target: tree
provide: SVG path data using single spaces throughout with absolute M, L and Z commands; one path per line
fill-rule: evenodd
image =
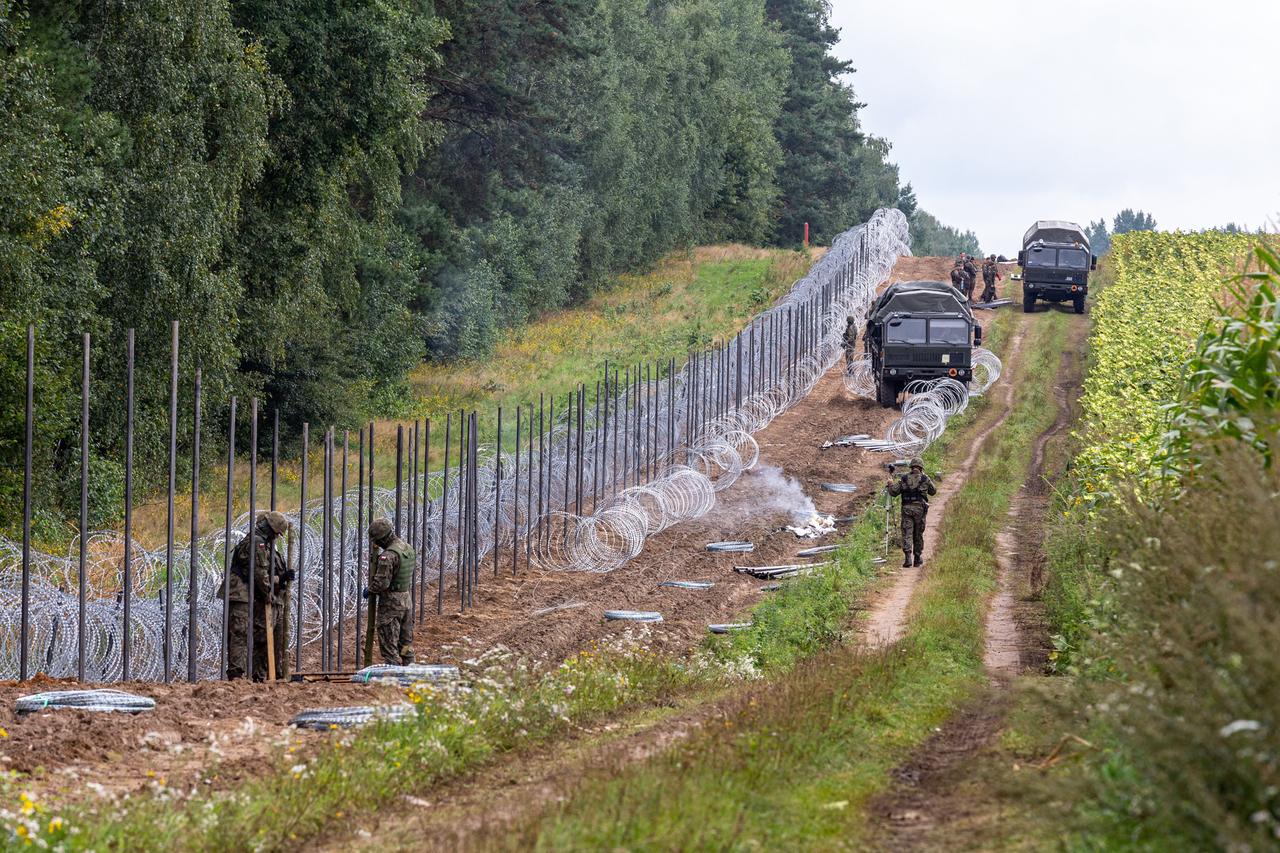
M 1152 215 L 1139 210 L 1135 210 L 1126 208 L 1116 215 L 1113 221 L 1113 234 L 1117 235 L 1134 231 L 1151 231 L 1156 229 L 1156 223 Z
M 1090 243 L 1093 255 L 1101 256 L 1110 250 L 1111 236 L 1107 228 L 1105 220 L 1100 218 L 1097 222 L 1090 222 L 1085 231 Z
M 781 32 L 792 62 L 781 112 L 775 124 L 775 134 L 785 154 L 778 176 L 780 204 L 772 239 L 782 245 L 798 243 L 805 221 L 810 224 L 812 240 L 825 241 L 862 220 L 878 207 L 893 205 L 899 198 L 897 167 L 887 162 L 888 142 L 863 134 L 856 112 L 863 106 L 842 78 L 854 72 L 853 64 L 836 58 L 831 51 L 840 35 L 829 23 L 829 6 L 822 0 L 766 0 L 767 16 Z

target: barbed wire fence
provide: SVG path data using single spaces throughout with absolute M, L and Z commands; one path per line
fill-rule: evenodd
M 411 594 L 416 614 L 474 606 L 474 591 L 486 575 L 530 570 L 609 572 L 638 556 L 648 536 L 711 511 L 715 501 L 760 455 L 753 435 L 807 395 L 840 356 L 845 316 L 861 317 L 900 255 L 910 254 L 907 221 L 900 211 L 881 209 L 867 222 L 839 235 L 803 279 L 724 344 L 689 354 L 686 363 L 604 364 L 593 389 L 582 383 L 569 394 L 544 395 L 509 412 L 498 409 L 495 440 L 482 443 L 476 410 L 397 427 L 394 459 L 376 458 L 373 423 L 355 432 L 324 429 L 321 497 L 307 497 L 311 429 L 303 425 L 300 509 L 283 509 L 293 525 L 291 552 L 297 577 L 288 594 L 292 666 L 332 672 L 356 665 L 364 628 L 362 598 L 369 565 L 364 531 L 374 518 L 388 518 L 419 555 Z M 27 439 L 22 543 L 0 539 L 0 678 L 28 678 L 36 672 L 94 682 L 219 678 L 226 675 L 227 602 L 222 581 L 234 549 L 259 512 L 277 506 L 278 415 L 271 413 L 271 495 L 259 505 L 256 490 L 260 445 L 258 400 L 249 400 L 249 511 L 232 515 L 237 445 L 236 398 L 229 402 L 226 508 L 221 526 L 199 530 L 200 375 L 196 370 L 192 391 L 191 537 L 179 544 L 174 529 L 177 457 L 179 329 L 172 324 L 167 543 L 147 549 L 131 535 L 132 492 L 127 486 L 123 531 L 90 531 L 87 524 L 88 469 L 82 465 L 80 533 L 63 556 L 39 552 L 30 543 L 34 330 L 28 329 Z M 126 484 L 132 477 L 133 331 L 127 339 Z M 88 441 L 89 339 L 86 334 L 81 445 Z M 375 486 L 376 472 L 393 466 L 395 487 Z M 442 465 L 431 471 L 433 429 Z

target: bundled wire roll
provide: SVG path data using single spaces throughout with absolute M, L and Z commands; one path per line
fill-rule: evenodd
M 820 488 L 824 491 L 839 493 L 852 493 L 858 490 L 857 484 L 844 483 L 822 483 Z
M 842 546 L 831 544 L 833 545 L 824 545 L 811 547 L 797 552 L 795 556 L 799 558 L 809 557 L 832 552 Z
M 664 581 L 659 584 L 660 587 L 668 587 L 695 590 L 703 590 L 713 588 L 714 582 L 688 581 L 674 580 L 676 581 Z
M 49 710 L 79 710 L 93 712 L 118 712 L 135 713 L 154 710 L 156 704 L 154 699 L 112 689 L 50 691 L 21 697 L 15 701 L 15 711 L 20 714 Z
M 616 610 L 606 610 L 604 613 L 604 620 L 609 621 L 663 622 L 662 614 L 658 612 L 644 611 Z
M 344 706 L 322 709 L 308 709 L 297 714 L 289 721 L 289 725 L 301 728 L 317 730 L 329 730 L 335 728 L 346 728 L 362 726 L 375 721 L 397 721 L 411 717 L 414 713 L 414 706 L 407 703 L 393 705 L 373 706 Z
M 420 664 L 402 665 L 376 664 L 363 668 L 352 675 L 352 682 L 367 683 L 393 681 L 402 686 L 406 686 L 421 682 L 440 682 L 457 680 L 460 676 L 458 667 L 451 665 L 438 665 Z
M 748 553 L 753 552 L 755 547 L 752 542 L 744 541 L 723 541 L 709 543 L 705 546 L 706 550 L 710 552 L 743 553 Z
M 725 634 L 748 629 L 752 627 L 752 623 L 732 623 L 712 624 L 708 626 L 709 632 L 713 634 Z

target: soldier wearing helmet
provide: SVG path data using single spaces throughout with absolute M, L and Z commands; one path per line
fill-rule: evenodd
M 245 536 L 234 549 L 229 573 L 224 578 L 220 593 L 226 596 L 228 603 L 227 641 L 227 678 L 239 678 L 245 676 L 250 619 L 250 562 L 254 579 L 252 616 L 253 634 L 252 680 L 266 681 L 268 671 L 267 650 L 267 603 L 272 605 L 272 626 L 275 655 L 275 678 L 285 678 L 287 638 L 284 613 L 289 587 L 295 575 L 275 546 L 277 538 L 289 529 L 290 525 L 283 513 L 272 511 L 260 514 L 250 536 Z
M 845 329 L 842 336 L 842 345 L 845 358 L 846 368 L 850 366 L 856 357 L 857 325 L 857 319 L 852 315 L 848 315 Z
M 999 272 L 996 257 L 993 253 L 985 261 L 982 268 L 982 274 L 984 282 L 984 290 L 981 296 L 981 302 L 991 302 L 997 298 L 996 284 L 1002 277 Z
M 958 292 L 963 293 L 965 288 L 965 274 L 963 269 L 962 260 L 957 259 L 950 273 L 951 284 Z
M 924 531 L 928 508 L 928 497 L 936 494 L 936 487 L 924 471 L 922 462 L 918 457 L 910 460 L 909 473 L 900 476 L 895 480 L 891 474 L 887 487 L 889 496 L 901 497 L 901 528 L 904 557 L 903 567 L 912 567 L 914 554 L 914 566 L 919 567 L 923 564 Z
M 384 663 L 396 665 L 406 665 L 414 663 L 413 638 L 414 627 L 411 596 L 411 590 L 415 567 L 415 554 L 412 548 L 397 536 L 390 522 L 385 519 L 377 519 L 369 526 L 368 535 L 372 546 L 380 549 L 372 561 L 369 582 L 365 595 L 371 602 L 371 624 L 376 625 L 379 647 Z

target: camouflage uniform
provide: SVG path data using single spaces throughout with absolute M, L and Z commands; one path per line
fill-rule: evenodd
M 224 578 L 219 594 L 226 593 L 229 604 L 226 642 L 227 658 L 227 678 L 242 678 L 245 674 L 250 616 L 248 580 L 250 546 L 258 549 L 254 558 L 254 597 L 252 618 L 254 635 L 253 681 L 265 681 L 268 673 L 266 607 L 269 598 L 272 605 L 276 679 L 287 678 L 287 634 L 285 622 L 285 605 L 293 575 L 275 545 L 276 533 L 260 519 L 251 536 L 244 537 L 233 551 L 230 574 Z
M 912 461 L 910 473 L 902 476 L 887 485 L 889 495 L 901 498 L 901 527 L 904 556 L 904 568 L 911 565 L 914 550 L 914 566 L 922 566 L 924 545 L 923 537 L 928 507 L 928 496 L 936 494 L 936 488 L 928 476 L 924 473 L 922 464 L 917 459 Z
M 377 596 L 376 628 L 381 655 L 386 664 L 405 665 L 414 663 L 413 640 L 414 624 L 411 597 L 411 588 L 415 564 L 415 553 L 409 545 L 394 535 L 388 523 L 378 519 L 370 529 L 370 537 L 382 550 L 377 556 L 371 572 L 368 592 L 370 596 Z M 373 536 L 384 531 L 385 535 Z
M 950 274 L 951 282 L 952 286 L 959 292 L 963 293 L 965 288 L 965 274 L 959 261 L 953 267 Z
M 842 338 L 842 344 L 845 358 L 846 368 L 850 365 L 856 357 L 856 348 L 857 334 L 856 321 L 854 317 L 848 316 L 847 323 Z
M 978 273 L 977 268 L 973 262 L 972 258 L 966 255 L 963 264 L 963 269 L 966 279 L 966 285 L 965 290 L 966 298 L 971 302 L 973 299 L 973 293 Z
M 997 299 L 996 284 L 1000 277 L 997 264 L 993 255 L 984 264 L 982 270 L 982 274 L 984 282 L 984 290 L 981 297 L 982 302 L 989 302 Z

